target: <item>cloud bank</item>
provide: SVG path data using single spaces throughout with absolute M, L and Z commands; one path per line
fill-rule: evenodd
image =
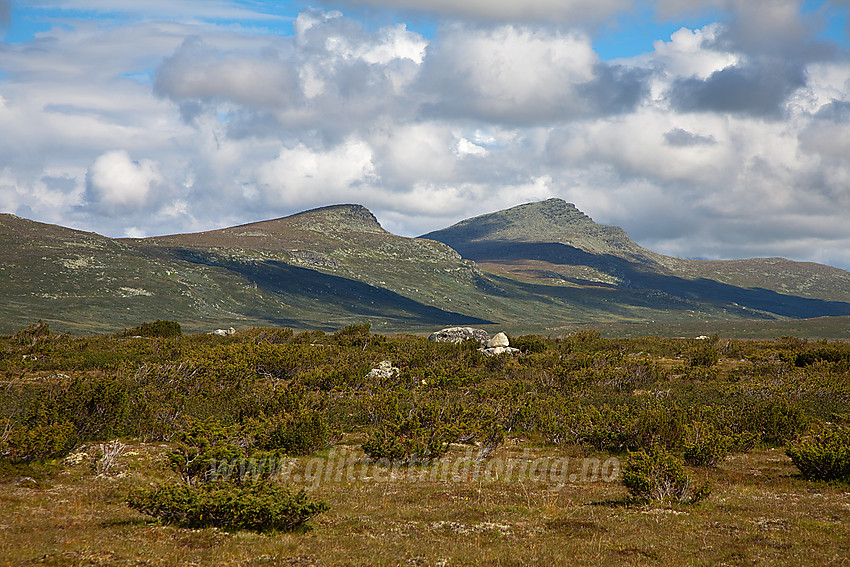
M 263 22 L 285 20 L 287 15 L 250 11 L 246 5 L 222 1 L 206 4 L 206 15 L 187 16 L 187 2 L 151 3 L 118 24 L 75 16 L 23 43 L 0 43 L 0 210 L 117 236 L 202 230 L 278 216 L 332 203 L 357 202 L 372 209 L 388 230 L 407 235 L 421 234 L 471 216 L 550 196 L 568 199 L 601 223 L 622 225 L 639 243 L 661 252 L 688 257 L 725 258 L 777 255 L 850 267 L 850 133 L 850 56 L 846 44 L 819 37 L 828 10 L 846 11 L 848 2 L 834 2 L 807 13 L 793 0 L 770 0 L 771 8 L 756 10 L 744 0 L 654 2 L 654 12 L 659 19 L 714 10 L 723 18 L 657 39 L 651 51 L 608 62 L 594 50 L 594 27 L 637 8 L 637 2 L 485 2 L 476 0 L 427 3 L 429 13 L 440 21 L 435 37 L 425 37 L 398 21 L 377 25 L 344 12 L 361 8 L 415 10 L 420 3 L 404 0 L 341 2 L 293 14 L 292 35 L 269 31 Z M 77 8 L 110 13 L 110 3 L 90 0 Z M 245 17 L 243 26 L 217 21 Z

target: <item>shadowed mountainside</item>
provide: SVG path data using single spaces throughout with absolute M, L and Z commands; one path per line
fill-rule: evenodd
M 817 312 L 824 316 L 844 313 L 843 303 L 850 302 L 850 273 L 830 266 L 772 258 L 724 261 L 689 260 L 664 256 L 643 248 L 631 240 L 621 228 L 598 225 L 571 204 L 559 199 L 548 200 L 523 205 L 462 221 L 453 226 L 421 236 L 450 245 L 466 259 L 475 261 L 483 271 L 529 282 L 559 282 L 584 286 L 609 286 L 658 290 L 684 297 L 735 302 L 742 294 L 733 287 L 749 291 L 742 296 L 752 299 L 754 291 L 761 290 L 788 297 L 780 300 L 768 294 L 745 306 L 755 309 L 767 307 L 771 314 L 793 317 L 808 317 Z M 794 301 L 791 297 L 822 300 L 826 303 Z M 707 284 L 708 280 L 725 286 Z

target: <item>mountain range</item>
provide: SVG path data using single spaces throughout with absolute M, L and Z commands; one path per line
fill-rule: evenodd
M 63 332 L 111 332 L 156 319 L 173 319 L 194 332 L 226 327 L 275 326 L 334 329 L 347 324 L 369 322 L 378 332 L 417 332 L 450 325 L 496 326 L 516 332 L 559 332 L 577 324 L 592 323 L 778 320 L 850 315 L 850 273 L 839 268 L 775 258 L 722 261 L 691 260 L 665 256 L 638 246 L 621 228 L 597 224 L 571 204 L 551 198 L 472 218 L 415 239 L 386 232 L 369 210 L 359 205 L 333 205 L 277 219 L 205 232 L 136 239 L 117 239 L 0 214 L 0 333 L 8 333 L 41 318 Z

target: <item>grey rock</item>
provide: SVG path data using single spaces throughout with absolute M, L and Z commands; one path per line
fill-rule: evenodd
M 446 328 L 431 334 L 428 338 L 429 341 L 436 342 L 441 342 L 460 343 L 471 338 L 477 340 L 482 346 L 486 346 L 490 339 L 489 335 L 485 330 L 468 327 L 453 327 L 451 328 Z
M 235 328 L 231 327 L 228 329 L 217 329 L 210 334 L 212 334 L 218 336 L 230 336 L 235 335 L 236 331 Z
M 506 334 L 502 332 L 500 332 L 495 335 L 489 339 L 486 346 L 489 348 L 500 347 L 509 347 L 509 340 Z
M 374 378 L 390 378 L 396 376 L 400 373 L 400 369 L 393 366 L 391 361 L 381 361 L 376 368 L 373 368 L 366 376 Z
M 486 356 L 494 356 L 502 354 L 511 354 L 509 355 L 518 354 L 521 350 L 511 347 L 500 347 L 483 348 L 479 350 Z

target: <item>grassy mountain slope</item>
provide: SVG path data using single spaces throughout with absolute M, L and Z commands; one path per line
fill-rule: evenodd
M 2 214 L 0 224 L 3 263 L 0 267 L 0 332 L 10 332 L 42 318 L 64 331 L 111 331 L 133 326 L 142 321 L 164 318 L 181 321 L 188 330 L 206 330 L 233 325 L 239 327 L 265 325 L 332 329 L 369 318 L 377 319 L 391 329 L 448 323 L 481 324 L 489 321 L 434 307 L 361 279 L 349 277 L 351 270 L 342 270 L 343 276 L 333 275 L 303 266 L 320 266 L 324 252 L 336 248 L 323 237 L 310 250 L 303 250 L 310 235 L 306 234 L 291 255 L 281 243 L 294 234 L 283 231 L 265 238 L 245 236 L 242 228 L 157 239 L 119 240 Z M 450 259 L 435 279 L 450 280 L 449 267 L 470 277 L 476 269 L 444 245 L 416 241 L 420 249 L 435 250 Z M 240 238 L 250 238 L 255 247 L 248 249 L 237 246 Z M 376 255 L 392 253 L 375 240 Z M 341 255 L 354 253 L 336 246 Z M 381 230 L 389 239 L 401 239 Z
M 223 316 L 232 321 L 242 320 L 245 308 L 260 309 L 273 302 L 257 293 L 247 281 L 240 281 L 213 267 L 187 264 L 172 258 L 152 256 L 128 243 L 94 234 L 36 222 L 5 214 L 0 216 L 0 245 L 3 259 L 0 268 L 0 313 L 3 317 L 0 328 L 5 333 L 41 319 L 58 324 L 58 328 L 76 332 L 120 330 L 147 320 L 166 318 L 189 322 L 188 328 L 203 328 L 217 323 Z
M 692 304 L 694 310 L 716 316 L 749 318 L 756 317 L 814 317 L 850 314 L 850 273 L 836 268 L 781 259 L 762 259 L 727 261 L 706 261 L 672 258 L 644 249 L 631 240 L 621 228 L 597 224 L 570 204 L 558 199 L 548 199 L 465 220 L 448 228 L 426 234 L 422 238 L 437 240 L 454 248 L 465 258 L 475 261 L 482 270 L 531 285 L 561 286 L 578 290 L 609 288 L 655 292 L 657 298 L 677 298 Z M 660 310 L 670 309 L 659 305 Z
M 583 323 L 622 323 L 799 318 L 850 315 L 848 272 L 824 266 L 771 259 L 724 262 L 703 262 L 666 257 L 638 246 L 619 228 L 598 225 L 572 205 L 552 199 L 478 217 L 418 239 L 398 237 L 384 230 L 368 210 L 358 205 L 333 205 L 277 219 L 206 232 L 139 239 L 115 239 L 0 214 L 0 333 L 8 333 L 42 318 L 61 331 L 98 332 L 118 330 L 156 319 L 174 319 L 193 332 L 224 327 L 273 326 L 334 329 L 347 324 L 371 321 L 375 330 L 420 332 L 454 324 L 491 325 L 514 332 L 561 332 Z

